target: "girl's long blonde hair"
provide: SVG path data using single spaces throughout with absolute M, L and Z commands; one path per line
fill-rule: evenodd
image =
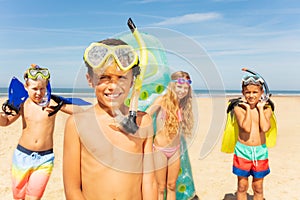
M 188 94 L 182 99 L 178 102 L 177 96 L 175 92 L 176 82 L 171 81 L 168 85 L 168 89 L 166 94 L 162 98 L 162 106 L 165 110 L 166 114 L 166 119 L 164 128 L 168 138 L 172 139 L 178 132 L 179 128 L 182 134 L 189 137 L 192 133 L 192 129 L 194 121 L 192 110 L 192 94 L 191 85 L 189 88 Z M 190 81 L 190 77 L 188 73 L 183 71 L 176 71 L 171 76 L 171 80 L 177 80 L 178 78 L 182 78 Z M 179 121 L 178 116 L 178 112 L 181 112 L 182 121 Z

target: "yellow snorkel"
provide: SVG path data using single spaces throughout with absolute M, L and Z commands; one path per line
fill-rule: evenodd
M 138 102 L 140 94 L 145 73 L 148 62 L 148 54 L 145 43 L 136 27 L 131 18 L 129 18 L 127 24 L 136 40 L 139 46 L 140 52 L 140 60 L 139 64 L 140 68 L 140 73 L 136 78 L 133 89 L 132 94 L 130 99 L 129 114 L 127 118 L 123 119 L 120 123 L 125 132 L 133 134 L 137 131 L 139 127 L 136 123 L 136 119 L 138 107 Z
M 148 53 L 146 47 L 146 45 L 139 32 L 130 17 L 128 20 L 128 25 L 139 46 L 140 52 L 140 65 L 139 63 L 140 69 L 140 73 L 136 78 L 133 90 L 130 103 L 130 111 L 137 111 L 138 107 L 138 100 L 142 86 L 142 84 L 144 77 L 146 69 L 148 62 Z

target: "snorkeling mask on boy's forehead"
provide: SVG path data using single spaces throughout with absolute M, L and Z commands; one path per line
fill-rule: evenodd
M 112 55 L 121 70 L 126 71 L 137 65 L 138 65 L 139 61 L 138 56 L 134 49 L 131 46 L 127 45 L 123 45 L 111 46 L 101 43 L 91 43 L 89 47 L 87 47 L 84 53 L 84 60 L 94 69 L 102 67 L 106 60 Z
M 50 77 L 50 73 L 48 69 L 46 68 L 42 68 L 35 64 L 33 64 L 32 63 L 31 68 L 30 68 L 26 71 L 25 78 L 27 78 L 35 80 L 39 77 L 44 78 L 42 79 L 48 80 Z
M 247 75 L 243 76 L 242 80 L 242 84 L 245 86 L 251 84 L 258 85 L 262 85 L 264 84 L 264 80 L 259 76 L 255 75 Z

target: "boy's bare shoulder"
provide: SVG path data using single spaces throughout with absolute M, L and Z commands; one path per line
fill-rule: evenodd
M 71 120 L 78 122 L 84 122 L 88 121 L 91 117 L 95 118 L 95 112 L 94 114 L 90 108 L 89 109 L 79 112 L 73 114 L 68 117 L 69 122 Z
M 245 112 L 246 110 L 246 109 L 243 105 L 239 104 L 237 105 L 233 108 L 233 109 L 235 113 L 240 112 Z

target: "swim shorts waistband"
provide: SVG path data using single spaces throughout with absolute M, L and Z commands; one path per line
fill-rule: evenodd
M 53 149 L 51 149 L 43 151 L 34 151 L 27 149 L 19 144 L 18 143 L 17 148 L 18 150 L 28 155 L 30 155 L 35 152 L 36 153 L 37 153 L 42 156 L 53 153 Z

